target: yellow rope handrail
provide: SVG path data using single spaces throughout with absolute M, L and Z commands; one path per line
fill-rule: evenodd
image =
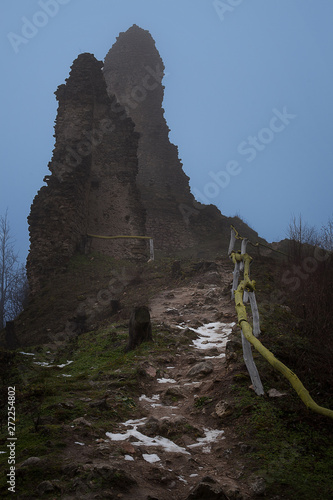
M 241 281 L 234 293 L 235 297 L 235 305 L 239 324 L 245 337 L 266 360 L 288 380 L 297 393 L 300 398 L 307 407 L 315 412 L 333 419 L 333 411 L 324 407 L 318 405 L 312 398 L 296 374 L 292 372 L 289 368 L 277 359 L 252 333 L 252 328 L 247 319 L 247 315 L 245 306 L 243 302 L 243 295 L 245 290 L 253 291 L 255 288 L 255 281 L 249 279 L 249 269 L 252 258 L 247 254 L 239 254 L 232 250 L 230 257 L 235 265 L 238 262 L 244 262 L 244 280 Z
M 111 236 L 107 236 L 97 235 L 87 234 L 87 236 L 92 238 L 107 239 L 118 239 L 122 238 L 141 239 L 152 239 L 151 237 L 147 236 L 133 236 L 127 235 Z
M 248 239 L 248 243 L 254 247 L 257 247 L 262 246 L 274 252 L 279 253 L 285 256 L 289 257 L 288 254 L 285 253 L 279 250 L 274 249 L 267 245 L 260 242 L 254 243 L 253 243 L 249 240 Z M 242 237 L 241 237 L 236 229 L 233 225 L 229 226 L 232 228 L 235 234 L 236 239 L 243 240 L 248 238 Z

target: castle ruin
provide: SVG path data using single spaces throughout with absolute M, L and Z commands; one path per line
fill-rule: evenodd
M 172 253 L 190 248 L 198 248 L 209 240 L 217 240 L 225 228 L 224 218 L 216 207 L 202 205 L 194 200 L 189 187 L 189 179 L 183 171 L 176 146 L 171 143 L 162 105 L 164 90 L 162 83 L 164 65 L 149 32 L 134 25 L 126 33 L 121 33 L 106 57 L 104 65 L 88 53 L 80 54 L 72 65 L 69 77 L 57 90 L 58 109 L 55 127 L 55 146 L 49 168 L 51 174 L 45 177 L 46 186 L 42 187 L 34 199 L 29 217 L 30 250 L 27 262 L 28 277 L 32 293 L 38 291 L 49 278 L 65 270 L 70 258 L 77 252 L 96 251 L 117 258 L 147 260 L 147 241 L 143 239 L 122 239 L 106 240 L 90 236 L 145 236 L 153 238 L 156 250 Z

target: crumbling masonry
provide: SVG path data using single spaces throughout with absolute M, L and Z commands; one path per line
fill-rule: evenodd
M 55 146 L 49 168 L 51 174 L 45 177 L 46 186 L 42 187 L 33 201 L 29 218 L 30 250 L 27 262 L 28 277 L 32 294 L 40 289 L 44 282 L 66 269 L 69 259 L 77 252 L 97 251 L 117 258 L 147 259 L 147 241 L 138 239 L 101 240 L 87 235 L 119 236 L 152 236 L 156 249 L 170 253 L 189 248 L 196 248 L 223 233 L 224 218 L 214 206 L 206 207 L 196 202 L 191 194 L 187 177 L 179 160 L 177 147 L 170 143 L 162 105 L 164 89 L 162 82 L 164 66 L 150 33 L 134 25 L 126 33 L 121 33 L 106 57 L 104 66 L 90 53 L 81 54 L 73 63 L 69 77 L 57 90 L 58 110 L 55 127 Z

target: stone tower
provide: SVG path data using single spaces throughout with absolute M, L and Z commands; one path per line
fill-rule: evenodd
M 129 117 L 123 118 L 113 110 L 115 97 L 107 93 L 105 81 L 101 70 L 102 64 L 91 54 L 85 53 L 80 55 L 72 65 L 70 75 L 65 84 L 59 86 L 56 95 L 59 104 L 55 127 L 55 146 L 49 167 L 51 174 L 44 179 L 48 185 L 42 187 L 34 199 L 28 219 L 30 236 L 30 250 L 27 262 L 28 278 L 32 292 L 37 291 L 47 279 L 65 268 L 70 258 L 77 251 L 94 250 L 117 258 L 128 258 L 143 259 L 147 258 L 147 242 L 143 240 L 127 239 L 108 240 L 86 237 L 90 234 L 106 236 L 131 235 L 143 236 L 145 232 L 145 213 L 136 184 L 138 165 L 137 155 L 138 135 L 134 130 L 134 124 Z
M 165 120 L 162 105 L 164 90 L 162 83 L 165 68 L 154 41 L 149 32 L 134 25 L 124 33 L 121 33 L 106 57 L 103 70 L 109 95 L 115 95 L 119 104 L 115 104 L 114 109 L 122 119 L 129 115 L 135 123 L 135 129 L 140 135 L 138 148 L 139 170 L 137 181 L 146 211 L 146 234 L 153 236 L 156 248 L 171 251 L 187 248 L 197 244 L 197 237 L 189 224 L 188 217 L 184 217 L 184 206 L 193 211 L 194 198 L 189 189 L 189 179 L 182 169 L 182 164 L 179 159 L 177 147 L 171 143 L 168 136 L 169 130 Z
M 31 292 L 36 292 L 52 277 L 65 270 L 70 259 L 76 252 L 96 251 L 119 259 L 146 260 L 149 254 L 147 239 L 101 239 L 94 236 L 148 236 L 153 238 L 155 248 L 171 255 L 190 248 L 190 254 L 196 257 L 219 251 L 224 240 L 229 238 L 228 220 L 212 205 L 206 206 L 196 202 L 189 188 L 189 179 L 183 171 L 176 146 L 171 143 L 162 105 L 164 90 L 162 83 L 164 65 L 150 33 L 134 25 L 126 33 L 121 33 L 106 57 L 104 65 L 88 53 L 79 55 L 72 65 L 69 77 L 57 90 L 58 109 L 55 127 L 55 145 L 49 168 L 51 174 L 45 177 L 46 186 L 42 187 L 34 199 L 29 217 L 30 249 L 27 262 L 27 271 Z

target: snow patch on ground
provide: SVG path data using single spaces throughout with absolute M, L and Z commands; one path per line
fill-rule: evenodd
M 193 448 L 201 446 L 203 446 L 203 453 L 210 453 L 211 449 L 211 443 L 215 443 L 217 439 L 225 439 L 224 435 L 223 437 L 224 431 L 222 430 L 213 430 L 205 428 L 204 430 L 205 434 L 206 435 L 202 438 L 197 438 L 197 443 L 192 444 L 187 447 L 189 448 Z
M 202 350 L 206 350 L 216 348 L 220 351 L 225 348 L 229 336 L 232 332 L 232 329 L 235 323 L 226 323 L 217 322 L 213 323 L 208 323 L 198 328 L 194 328 L 186 326 L 184 322 L 176 327 L 182 329 L 188 328 L 194 332 L 198 334 L 198 338 L 192 341 L 193 345 L 198 349 Z M 217 356 L 206 357 L 206 359 L 223 358 L 224 356 L 224 352 Z
M 54 365 L 49 363 L 50 362 L 32 362 L 35 364 L 39 366 L 46 367 L 53 367 L 57 366 L 59 368 L 63 368 L 67 366 L 72 363 L 74 362 L 72 361 L 67 361 L 66 363 L 58 365 Z M 23 352 L 22 354 L 24 354 Z M 28 354 L 27 352 L 26 354 Z
M 139 401 L 144 401 L 152 404 L 150 406 L 155 409 L 156 408 L 160 407 L 164 407 L 164 405 L 160 403 L 155 402 L 158 401 L 160 401 L 160 395 L 156 394 L 158 395 L 154 395 L 150 398 L 145 395 L 140 396 Z M 168 407 L 171 408 L 177 408 L 175 407 Z
M 138 439 L 135 441 L 131 441 L 131 444 L 135 446 L 143 446 L 150 447 L 150 446 L 163 448 L 167 452 L 190 454 L 186 449 L 181 447 L 177 445 L 172 441 L 166 438 L 159 436 L 153 437 L 149 437 L 143 434 L 137 430 L 137 426 L 145 424 L 143 423 L 148 419 L 144 418 L 139 420 L 130 420 L 122 424 L 128 427 L 130 426 L 133 427 L 125 433 L 111 433 L 107 432 L 106 435 L 111 441 L 121 441 L 129 439 L 130 437 Z
M 143 454 L 142 456 L 144 460 L 150 463 L 155 463 L 161 460 L 157 454 Z
M 145 416 L 144 418 L 140 419 L 131 419 L 122 424 L 124 425 L 127 426 L 132 426 L 143 425 L 147 419 Z
M 179 446 L 171 440 L 161 436 L 150 437 L 143 434 L 138 428 L 146 423 L 147 417 L 141 419 L 129 420 L 121 425 L 127 427 L 126 431 L 116 433 L 106 432 L 107 438 L 112 441 L 122 441 L 129 440 L 133 446 L 160 448 L 165 452 L 186 454 L 191 456 L 190 450 L 196 448 L 200 447 L 203 453 L 210 453 L 212 444 L 220 440 L 225 439 L 223 430 L 215 430 L 204 428 L 205 435 L 201 438 L 197 438 L 196 442 L 186 447 Z M 198 338 L 192 341 L 195 348 L 203 351 L 215 348 L 218 351 L 215 356 L 205 356 L 205 359 L 216 359 L 225 357 L 225 347 L 235 323 L 226 323 L 217 322 L 205 324 L 198 328 L 189 328 L 198 335 Z M 165 405 L 160 403 L 160 394 L 155 394 L 149 397 L 145 393 L 139 397 L 139 401 L 149 403 L 152 408 L 160 407 Z M 152 464 L 161 461 L 160 457 L 155 453 L 143 453 L 142 456 L 145 461 Z M 178 382 L 171 378 L 162 377 L 157 379 L 158 384 L 175 384 Z M 202 384 L 200 382 L 195 381 L 183 384 L 188 386 L 190 385 L 194 386 Z M 183 322 L 181 325 L 177 325 L 179 329 L 184 329 L 189 327 Z M 124 459 L 130 461 L 134 461 L 133 457 L 129 455 L 125 455 Z M 179 481 L 187 483 L 183 476 L 178 476 Z M 168 365 L 167 369 L 172 370 L 176 368 Z M 199 474 L 193 474 L 189 477 L 197 477 Z M 171 418 L 166 416 L 159 418 L 166 419 Z M 173 408 L 178 409 L 178 406 L 167 408 Z
M 164 378 L 160 378 L 162 379 L 157 379 L 157 382 L 160 383 L 177 383 L 176 380 L 172 379 Z
M 232 327 L 233 327 L 235 323 L 228 324 L 219 322 L 214 323 L 209 323 L 202 326 L 196 329 L 190 328 L 199 335 L 199 338 L 192 341 L 194 346 L 198 349 L 203 350 L 210 349 L 215 347 L 219 349 L 225 348 L 228 338 L 232 331 Z
M 57 367 L 62 368 L 69 365 L 70 364 L 74 362 L 72 361 L 67 361 L 66 363 L 59 365 L 57 365 Z
M 128 427 L 133 427 L 124 433 L 114 433 L 106 432 L 106 436 L 112 441 L 123 441 L 134 437 L 137 441 L 131 441 L 131 444 L 135 446 L 158 447 L 162 448 L 165 452 L 191 454 L 184 448 L 179 446 L 171 440 L 160 436 L 150 437 L 145 435 L 137 430 L 138 426 L 142 425 L 146 422 L 147 418 L 142 418 L 144 419 L 129 420 L 121 425 Z M 215 430 L 204 428 L 205 436 L 197 439 L 197 442 L 188 446 L 189 449 L 203 446 L 202 453 L 210 453 L 211 449 L 211 444 L 216 442 L 219 439 L 225 439 L 223 430 Z M 145 461 L 154 460 L 151 457 L 158 456 L 153 454 L 145 454 L 149 458 Z
M 160 400 L 160 395 L 156 394 L 158 395 L 154 395 L 150 398 L 145 395 L 143 395 L 139 397 L 139 401 L 144 401 L 153 403 Z
M 224 352 L 219 355 L 215 356 L 204 356 L 204 359 L 220 359 L 225 357 L 225 353 Z

